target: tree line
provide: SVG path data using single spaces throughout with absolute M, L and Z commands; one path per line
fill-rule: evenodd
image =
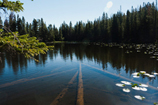
M 110 17 L 109 18 L 107 13 L 103 13 L 102 17 L 97 18 L 93 21 L 87 21 L 87 23 L 83 23 L 82 21 L 78 21 L 73 27 L 71 20 L 67 25 L 64 21 L 58 29 L 54 24 L 53 27 L 50 23 L 47 28 L 47 26 L 43 19 L 44 18 L 38 19 L 33 19 L 32 23 L 25 22 L 25 18 L 24 17 L 20 18 L 19 15 L 15 16 L 15 15 L 12 11 L 10 15 L 9 14 L 9 19 L 5 19 L 4 22 L 4 26 L 8 27 L 9 28 L 14 32 L 14 31 L 18 31 L 20 35 L 29 34 L 32 38 L 32 36 L 37 37 L 38 40 L 46 42 L 57 41 L 74 41 L 95 42 L 100 42 L 109 43 L 113 42 L 118 43 L 155 43 L 158 39 L 158 21 L 157 1 L 155 5 L 153 1 L 153 3 L 143 3 L 143 6 L 140 5 L 140 7 L 135 9 L 132 7 L 130 12 L 128 9 L 126 13 L 122 13 L 120 9 L 116 14 L 112 14 L 114 15 Z M 0 23 L 2 23 L 1 17 L 0 19 Z

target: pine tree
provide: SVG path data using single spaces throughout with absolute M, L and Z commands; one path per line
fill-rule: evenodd
M 60 26 L 59 31 L 59 33 L 58 37 L 59 35 L 59 40 L 62 41 L 64 40 L 62 32 L 62 28 Z
M 54 34 L 52 25 L 50 24 L 48 27 L 48 41 L 55 41 L 55 35 Z
M 33 19 L 32 26 L 32 30 L 34 34 L 32 35 L 38 38 L 37 39 L 39 38 L 38 31 L 38 25 L 37 27 L 38 23 L 36 19 Z
M 0 17 L 0 24 L 3 24 L 3 22 L 1 18 L 1 15 Z M 2 29 L 2 25 L 0 25 L 0 29 Z
M 16 17 L 14 13 L 12 11 L 9 16 L 9 27 L 11 31 L 15 32 L 16 30 Z
M 22 34 L 21 32 L 22 35 L 26 34 L 26 30 L 25 19 L 23 16 L 22 18 L 21 24 L 22 28 Z
M 68 41 L 72 41 L 72 36 L 73 38 L 72 34 L 73 36 L 73 31 L 72 22 L 70 20 L 69 27 L 69 34 Z
M 18 14 L 17 16 L 17 22 L 16 27 L 17 25 L 17 30 L 21 36 L 22 33 L 22 21 L 20 17 L 19 16 Z
M 28 35 L 29 31 L 29 24 L 30 23 L 26 22 L 26 32 Z

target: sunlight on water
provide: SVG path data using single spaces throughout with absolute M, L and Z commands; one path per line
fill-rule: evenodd
M 87 105 L 101 105 L 105 104 L 110 105 L 112 104 L 117 105 L 127 104 L 132 105 L 140 104 L 147 105 L 152 104 L 157 101 L 158 97 L 158 74 L 157 76 L 158 68 L 158 62 L 152 59 L 147 55 L 141 53 L 137 53 L 134 49 L 132 54 L 127 54 L 125 49 L 106 47 L 102 47 L 94 45 L 82 44 L 55 44 L 55 48 L 53 51 L 49 51 L 46 55 L 40 55 L 35 58 L 41 61 L 37 63 L 30 59 L 30 60 L 25 59 L 22 55 L 16 55 L 11 58 L 6 54 L 2 55 L 3 62 L 0 65 L 0 100 L 0 104 L 15 105 L 21 105 L 29 103 L 31 105 L 49 105 L 64 104 L 73 105 L 77 103 L 81 103 Z M 139 74 L 139 78 L 135 78 L 134 76 L 138 76 Z

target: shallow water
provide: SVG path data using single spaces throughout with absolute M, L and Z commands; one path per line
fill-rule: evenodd
M 158 62 L 157 60 L 149 58 L 153 55 L 145 55 L 142 48 L 140 54 L 134 49 L 129 49 L 134 52 L 128 54 L 124 52 L 128 49 L 121 49 L 117 47 L 107 47 L 94 45 L 82 44 L 55 44 L 55 47 L 53 51 L 49 51 L 46 55 L 41 55 L 36 57 L 40 62 L 38 63 L 32 60 L 25 59 L 22 55 L 11 55 L 7 53 L 0 55 L 3 62 L 0 63 L 0 105 L 74 105 L 78 103 L 88 105 L 135 105 L 139 104 L 148 105 L 153 105 L 153 103 L 158 101 L 158 75 L 154 78 L 150 78 L 146 76 L 140 76 L 140 78 L 133 78 L 132 73 L 142 71 L 146 71 L 147 73 L 158 72 Z M 140 84 L 141 83 L 146 84 L 150 87 L 147 87 L 147 91 L 140 91 L 132 89 L 131 85 L 127 85 L 124 87 L 118 87 L 114 84 L 121 83 L 121 81 L 128 81 L 134 83 Z M 146 97 L 142 101 L 133 97 L 136 95 L 140 95 Z M 131 90 L 129 93 L 123 92 L 122 88 L 128 88 Z

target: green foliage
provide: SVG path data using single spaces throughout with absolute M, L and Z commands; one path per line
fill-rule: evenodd
M 157 17 L 158 12 L 154 3 L 149 3 L 145 4 L 144 2 L 143 7 L 142 7 L 134 9 L 132 6 L 131 11 L 127 10 L 126 15 L 120 11 L 119 11 L 111 17 L 109 18 L 107 14 L 103 12 L 102 18 L 99 18 L 93 21 L 88 21 L 87 23 L 83 23 L 82 21 L 77 22 L 72 28 L 72 24 L 70 21 L 69 25 L 64 22 L 63 22 L 59 28 L 56 28 L 55 25 L 49 25 L 49 27 L 48 28 L 46 24 L 43 19 L 44 18 L 38 19 L 34 19 L 31 25 L 27 23 L 27 26 L 24 18 L 17 18 L 16 24 L 18 29 L 19 34 L 24 34 L 26 33 L 30 35 L 30 36 L 34 36 L 41 41 L 47 42 L 50 41 L 76 41 L 97 42 L 102 42 L 109 43 L 113 42 L 120 43 L 155 43 L 158 37 L 157 31 L 158 29 L 157 23 L 158 25 L 158 15 Z M 16 12 L 19 12 L 15 9 L 9 9 L 9 5 L 14 2 L 6 0 L 2 0 L 4 1 L 0 3 L 0 5 L 8 4 L 6 6 L 2 6 L 2 8 L 8 8 L 8 10 L 13 10 Z M 12 31 L 14 30 L 15 32 L 15 24 L 9 20 L 9 23 L 9 24 L 12 23 L 11 28 L 12 26 Z M 16 4 L 21 6 L 19 7 L 21 7 L 23 3 L 19 2 Z M 24 9 L 19 9 L 20 12 Z M 8 21 L 5 21 L 6 24 Z M 13 6 L 13 8 L 17 7 Z
M 142 96 L 141 97 L 143 101 L 144 99 L 146 98 Z
M 33 57 L 38 55 L 41 54 L 46 54 L 46 53 L 48 50 L 53 48 L 53 46 L 49 46 L 49 47 L 43 42 L 38 42 L 40 41 L 35 38 L 37 37 L 29 37 L 29 35 L 28 34 L 24 35 L 18 36 L 18 32 L 13 32 L 13 34 L 17 37 L 20 42 L 20 43 L 16 40 L 15 40 L 14 36 L 10 33 L 4 33 L 0 34 L 0 50 L 1 48 L 5 50 L 6 50 L 6 47 L 10 47 L 12 50 L 10 51 L 14 51 L 24 54 L 24 56 L 28 58 L 32 58 L 36 61 L 39 61 L 34 58 Z
M 135 84 L 131 83 L 132 87 L 138 86 L 138 84 Z
M 3 32 L 3 29 L 0 29 L 0 32 Z
M 125 87 L 125 84 L 121 85 Z
M 158 102 L 155 102 L 152 104 L 157 105 L 158 105 Z
M 138 73 L 137 76 L 140 76 L 140 73 Z
M 64 21 L 62 24 L 59 28 L 59 36 L 63 36 L 64 37 L 64 41 L 83 41 L 94 42 L 117 43 L 155 43 L 158 36 L 157 32 L 158 28 L 157 23 L 158 25 L 158 21 L 156 21 L 158 18 L 157 16 L 158 12 L 154 3 L 144 3 L 143 7 L 138 8 L 134 9 L 132 6 L 131 11 L 127 10 L 126 15 L 120 11 L 119 11 L 115 14 L 112 17 L 108 18 L 107 14 L 103 13 L 102 18 L 99 18 L 93 21 L 89 21 L 86 23 L 84 23 L 81 21 L 78 22 L 72 27 L 71 21 L 69 27 Z M 55 40 L 60 40 L 63 38 L 58 39 L 58 37 L 54 37 L 57 39 Z
M 144 75 L 145 73 L 144 72 L 140 72 L 139 74 Z
M 12 11 L 19 12 L 24 10 L 23 5 L 24 4 L 19 1 L 14 1 L 2 0 L 4 1 L 0 1 L 0 7 L 6 12 L 5 8 L 6 9 Z
M 6 18 L 3 28 L 5 29 L 4 33 L 2 28 L 1 30 L 0 28 L 0 49 L 6 50 L 6 51 L 22 53 L 27 58 L 32 58 L 36 61 L 39 61 L 35 59 L 34 56 L 36 56 L 40 54 L 46 54 L 46 53 L 48 50 L 53 48 L 53 46 L 49 46 L 49 47 L 43 42 L 38 42 L 40 41 L 35 38 L 37 37 L 29 37 L 29 34 L 26 34 L 25 20 L 23 16 L 22 20 L 18 15 L 17 20 L 17 22 L 16 22 L 15 17 L 15 16 L 12 12 L 9 17 L 9 23 L 7 19 Z M 11 11 L 18 12 L 22 11 L 24 10 L 23 5 L 24 4 L 19 1 L 14 1 L 2 0 L 4 1 L 0 1 L 0 4 L 1 10 L 2 8 L 5 13 L 7 12 L 6 9 Z M 11 32 L 9 28 L 8 27 L 10 26 L 12 31 L 15 31 L 16 29 L 16 23 L 18 28 L 18 32 L 16 32 Z M 3 26 L 2 25 L 2 21 L 0 21 L 0 26 Z M 19 36 L 18 34 L 19 31 L 19 33 L 23 35 Z M 37 23 L 36 21 L 35 19 L 35 23 Z M 27 25 L 27 29 L 28 31 L 28 27 Z M 35 28 L 34 29 L 35 31 Z

